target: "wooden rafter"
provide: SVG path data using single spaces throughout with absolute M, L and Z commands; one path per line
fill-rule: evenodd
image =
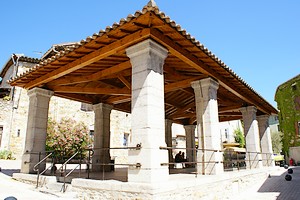
M 50 85 L 67 85 L 71 84 L 82 83 L 91 81 L 95 81 L 100 80 L 106 77 L 120 72 L 131 67 L 131 65 L 130 61 L 126 61 L 126 62 L 121 63 L 112 67 L 100 71 L 88 76 L 79 76 L 67 77 L 63 77 L 59 79 L 52 81 Z
M 191 82 L 197 80 L 199 80 L 199 77 L 195 77 L 181 81 L 173 83 L 171 83 L 167 85 L 165 85 L 165 92 L 169 92 L 177 90 L 183 88 L 189 87 L 191 86 Z
M 125 77 L 120 74 L 119 76 L 118 74 L 118 79 L 129 89 L 131 89 L 131 85 L 125 78 Z
M 59 93 L 68 93 L 87 94 L 97 94 L 116 95 L 121 95 L 130 96 L 131 92 L 131 91 L 126 88 L 121 89 L 111 88 L 104 88 L 86 87 L 81 87 L 63 86 L 55 86 L 51 88 L 54 90 L 52 91 Z
M 206 68 L 204 63 L 188 52 L 175 43 L 169 38 L 162 34 L 158 31 L 155 29 L 151 29 L 151 38 L 152 38 L 168 48 L 169 52 L 180 59 L 200 72 L 208 75 L 218 80 L 219 84 L 237 96 L 250 104 L 257 105 L 256 103 L 255 103 L 245 95 L 242 95 L 238 92 L 235 89 L 224 82 L 224 77 L 215 74 L 217 73 L 211 73 L 208 69 L 204 69 Z M 261 107 L 257 106 L 259 109 L 267 113 L 268 113 L 268 111 Z
M 29 89 L 39 85 L 41 85 L 48 82 L 61 77 L 79 69 L 92 63 L 99 60 L 109 56 L 139 41 L 141 41 L 146 38 L 149 37 L 150 33 L 150 29 L 144 29 L 142 30 L 134 33 L 114 42 L 110 44 L 88 54 L 70 63 L 51 72 L 28 83 L 25 86 L 26 89 Z

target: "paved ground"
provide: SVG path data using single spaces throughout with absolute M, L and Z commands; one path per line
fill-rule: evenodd
M 262 182 L 258 182 L 254 185 L 243 192 L 233 197 L 232 200 L 300 200 L 300 167 L 293 167 L 292 181 L 286 181 L 285 176 L 288 171 L 282 168 L 276 171 L 276 174 L 272 174 L 269 178 Z M 45 200 L 56 199 L 74 199 L 74 194 L 60 194 L 37 190 L 34 186 L 16 181 L 11 178 L 12 173 L 19 172 L 20 166 L 20 161 L 8 161 L 0 160 L 0 166 L 2 170 L 0 174 L 0 200 L 7 198 L 5 197 L 13 196 L 19 200 L 27 200 L 41 199 Z
M 72 199 L 73 193 L 72 195 L 64 194 L 57 194 L 39 190 L 35 188 L 35 186 L 17 181 L 11 178 L 12 173 L 19 172 L 20 170 L 21 162 L 17 160 L 18 161 L 4 160 L 0 160 L 1 173 L 0 174 L 0 200 L 2 200 L 8 197 L 14 197 L 18 199 L 19 200 L 34 200 L 39 199 L 46 200 L 61 199 L 63 200 L 68 199 Z
M 282 169 L 275 174 L 271 174 L 269 178 L 262 182 L 259 182 L 247 190 L 235 197 L 234 200 L 300 200 L 300 167 L 294 167 L 293 170 L 293 174 L 289 174 L 293 177 L 291 181 L 286 181 L 284 177 L 288 174 L 286 170 L 282 168 Z

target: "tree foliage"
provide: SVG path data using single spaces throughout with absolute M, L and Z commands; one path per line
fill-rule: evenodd
M 235 142 L 239 143 L 241 148 L 244 148 L 245 146 L 245 138 L 243 132 L 239 129 L 241 128 L 236 128 L 238 129 L 234 130 L 234 135 L 235 133 L 234 139 L 235 137 Z
M 276 153 L 280 153 L 282 150 L 282 138 L 283 134 L 281 132 L 277 132 L 277 131 L 275 132 L 271 132 L 272 146 L 273 152 Z
M 51 151 L 55 151 L 55 155 L 60 159 L 68 158 L 78 151 L 81 153 L 76 157 L 85 156 L 85 149 L 92 143 L 91 139 L 89 135 L 89 130 L 87 126 L 82 122 L 76 122 L 75 120 L 68 118 L 64 118 L 59 122 L 56 121 L 49 117 L 48 122 L 47 132 L 46 145 L 46 150 Z

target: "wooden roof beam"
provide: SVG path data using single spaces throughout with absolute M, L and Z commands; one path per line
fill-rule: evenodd
M 126 61 L 126 62 L 121 63 L 112 67 L 100 71 L 88 76 L 83 76 L 63 77 L 59 79 L 53 81 L 48 85 L 68 85 L 78 83 L 82 83 L 87 82 L 100 80 L 104 78 L 113 74 L 119 73 L 119 72 L 129 68 L 131 67 L 131 65 L 130 61 Z
M 114 95 L 120 95 L 129 96 L 131 95 L 131 91 L 126 88 L 124 89 L 108 88 L 104 88 L 86 87 L 81 87 L 63 86 L 55 86 L 51 89 L 56 93 L 68 93 L 87 94 L 95 94 Z
M 80 102 L 92 104 L 93 103 L 93 99 L 85 96 L 81 94 L 77 94 L 65 93 L 66 94 L 62 93 L 55 93 L 55 97 L 56 96 L 72 100 L 76 101 L 80 101 Z
M 77 70 L 94 62 L 109 56 L 120 51 L 120 50 L 125 48 L 136 43 L 145 39 L 150 36 L 150 29 L 143 29 L 114 42 L 110 44 L 88 54 L 66 65 L 47 74 L 32 81 L 25 85 L 25 89 L 30 89 L 37 86 L 41 85 L 58 78 Z
M 125 103 L 131 101 L 131 97 L 125 96 L 118 96 L 116 97 L 110 97 L 109 100 L 108 98 L 106 102 L 112 104 L 116 104 Z
M 259 106 L 250 99 L 240 94 L 230 86 L 226 84 L 222 77 L 219 76 L 205 68 L 205 64 L 198 59 L 196 57 L 189 53 L 184 49 L 177 44 L 172 41 L 172 40 L 161 33 L 157 30 L 155 29 L 151 29 L 151 38 L 152 38 L 160 43 L 168 49 L 170 53 L 174 55 L 189 65 L 193 67 L 200 72 L 208 75 L 218 80 L 219 84 L 228 90 L 241 99 L 249 103 L 250 104 L 256 105 L 257 108 L 262 111 L 266 113 L 270 113 L 267 110 Z
M 124 76 L 120 75 L 118 75 L 118 79 L 129 89 L 131 90 L 131 84 L 126 80 Z
M 176 83 L 171 83 L 167 85 L 165 85 L 165 92 L 169 92 L 178 90 L 179 89 L 190 87 L 191 87 L 191 82 L 197 80 L 201 79 L 199 77 L 195 77 L 193 78 L 187 79 L 182 81 L 174 82 Z

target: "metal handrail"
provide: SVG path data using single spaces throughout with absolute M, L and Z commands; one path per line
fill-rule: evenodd
M 127 150 L 125 149 L 132 150 L 140 150 L 142 147 L 141 143 L 138 144 L 134 147 L 106 147 L 102 148 L 104 147 L 88 148 L 84 150 L 93 150 L 91 151 L 100 150 L 104 150 L 102 151 L 107 150 L 116 150 L 121 149 L 119 150 L 123 149 Z
M 208 159 L 208 161 L 195 161 L 191 162 L 187 161 L 175 162 L 171 162 L 161 163 L 161 166 L 179 164 L 177 163 L 188 164 L 196 164 L 196 165 L 200 163 L 204 164 L 207 163 L 230 163 L 234 161 L 234 163 L 238 169 L 239 170 L 241 166 L 239 165 L 242 164 L 244 163 L 242 162 L 249 162 L 250 170 L 253 166 L 255 161 L 258 161 L 267 160 L 267 164 L 269 167 L 269 162 L 273 160 L 272 157 L 272 153 L 256 152 L 248 151 L 244 151 L 246 152 L 242 152 L 246 155 L 252 154 L 250 153 L 255 154 L 255 156 L 252 160 L 249 155 L 249 159 L 242 159 L 238 158 L 238 156 L 240 153 L 241 152 L 237 152 L 236 159 L 235 159 L 231 156 L 230 155 L 230 160 L 216 161 L 211 161 L 211 158 Z M 224 152 L 227 150 L 225 149 L 218 150 L 212 149 L 193 148 L 177 147 L 164 147 L 160 146 L 159 149 L 164 150 L 182 149 L 187 150 L 192 150 L 196 152 L 203 151 L 209 151 L 214 153 L 219 152 Z M 267 159 L 261 159 L 257 160 L 258 155 L 260 155 L 261 154 L 271 155 L 266 158 Z M 211 156 L 213 155 L 212 153 Z
M 37 172 L 37 179 L 36 188 L 38 188 L 39 183 L 39 179 L 40 175 L 44 174 L 47 170 L 53 166 L 53 162 L 52 165 L 47 168 L 40 173 L 39 170 L 39 168 L 37 168 L 38 166 L 53 154 L 55 152 L 52 152 L 50 153 L 41 160 L 35 165 L 34 164 L 33 170 Z M 41 155 L 40 153 L 42 152 L 39 152 L 39 156 Z
M 64 193 L 66 190 L 66 178 L 68 176 L 75 170 L 78 166 L 79 165 L 81 166 L 81 162 L 80 160 L 80 164 L 79 163 L 72 171 L 71 169 L 71 173 L 68 173 L 66 177 L 66 174 L 66 167 L 69 162 L 81 151 L 78 151 L 74 153 L 68 160 L 64 162 L 58 170 L 60 171 L 64 178 L 63 185 L 62 189 Z

